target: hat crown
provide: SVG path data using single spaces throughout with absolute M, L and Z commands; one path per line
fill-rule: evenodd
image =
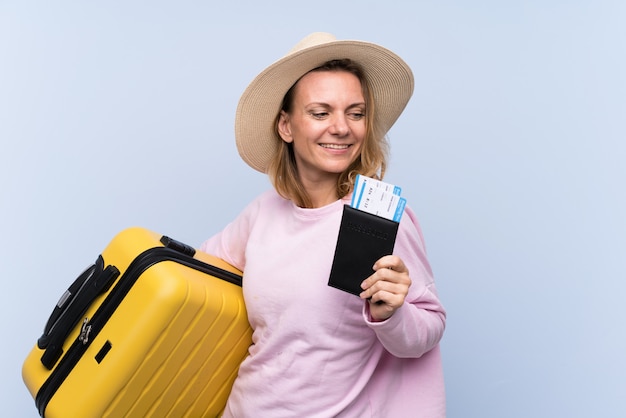
M 336 41 L 337 39 L 334 35 L 324 32 L 315 32 L 310 34 L 297 43 L 289 52 L 287 55 L 290 55 L 299 51 L 312 47 Z

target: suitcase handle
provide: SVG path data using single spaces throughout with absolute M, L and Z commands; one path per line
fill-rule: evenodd
M 162 236 L 160 241 L 165 247 L 170 248 L 178 252 L 186 255 L 190 257 L 194 257 L 196 251 L 193 247 L 171 238 L 167 236 Z
M 47 322 L 42 335 L 37 342 L 38 347 L 45 350 L 41 358 L 42 364 L 51 371 L 63 352 L 62 345 L 71 331 L 80 320 L 83 314 L 92 303 L 96 297 L 108 290 L 120 273 L 116 267 L 110 265 L 105 268 L 103 259 L 100 255 L 95 263 L 83 272 L 62 295 Z

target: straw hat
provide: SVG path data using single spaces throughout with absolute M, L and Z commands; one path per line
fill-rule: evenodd
M 272 158 L 278 147 L 274 132 L 275 119 L 280 110 L 284 96 L 287 92 L 303 75 L 330 60 L 348 58 L 360 64 L 364 71 L 375 100 L 377 112 L 375 123 L 379 124 L 385 133 L 389 130 L 403 111 L 413 92 L 414 83 L 412 71 L 404 61 L 394 53 L 378 45 L 361 41 L 349 40 L 338 40 L 331 34 L 318 32 L 309 35 L 299 42 L 288 54 L 265 69 L 252 81 L 241 96 L 236 113 L 235 126 L 235 134 L 238 151 L 245 162 L 253 168 L 266 174 Z

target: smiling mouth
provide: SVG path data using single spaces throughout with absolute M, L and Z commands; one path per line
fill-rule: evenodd
M 350 145 L 348 144 L 341 144 L 343 145 L 337 144 L 320 144 L 321 147 L 329 149 L 335 149 L 340 150 L 349 148 Z

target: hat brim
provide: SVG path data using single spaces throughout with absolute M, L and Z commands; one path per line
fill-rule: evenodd
M 280 110 L 285 94 L 303 75 L 331 60 L 348 58 L 360 64 L 363 68 L 376 104 L 376 120 L 385 135 L 396 121 L 406 106 L 413 92 L 414 82 L 411 69 L 399 56 L 385 48 L 378 45 L 361 41 L 346 40 L 329 42 L 303 49 L 288 55 L 269 66 L 252 81 L 241 96 L 235 117 L 235 133 L 237 148 L 242 159 L 255 170 L 267 173 L 270 162 L 278 148 L 274 130 L 275 119 Z

